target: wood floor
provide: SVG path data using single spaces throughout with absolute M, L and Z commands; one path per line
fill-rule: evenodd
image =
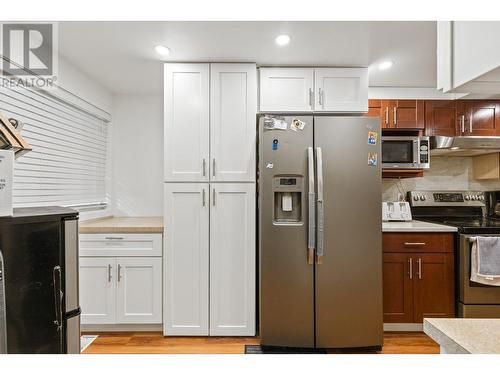
M 88 354 L 243 354 L 245 345 L 259 344 L 259 338 L 245 338 L 237 337 L 233 338 L 203 337 L 164 337 L 161 332 L 121 332 L 119 333 L 92 333 L 100 335 L 83 353 Z M 431 339 L 423 333 L 398 333 L 384 333 L 384 345 L 381 354 L 439 354 L 439 346 Z M 351 353 L 364 353 L 356 350 Z M 339 351 L 330 351 L 334 354 Z

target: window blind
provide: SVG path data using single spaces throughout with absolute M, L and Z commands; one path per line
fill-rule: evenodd
M 15 207 L 59 205 L 66 206 L 76 206 L 106 203 L 106 167 L 108 136 L 106 123 L 101 119 L 42 91 L 27 89 L 5 89 L 0 91 L 0 109 L 6 116 L 16 118 L 25 124 L 21 133 L 34 149 L 17 159 L 14 168 L 13 203 Z

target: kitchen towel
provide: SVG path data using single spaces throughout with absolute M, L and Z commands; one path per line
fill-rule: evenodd
M 473 241 L 471 251 L 471 275 L 470 279 L 471 281 L 487 285 L 496 286 L 500 286 L 500 238 L 494 237 L 476 237 Z
M 500 237 L 477 237 L 478 263 L 478 276 L 496 278 L 500 277 Z

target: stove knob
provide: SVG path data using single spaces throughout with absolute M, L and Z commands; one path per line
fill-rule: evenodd
M 468 201 L 472 198 L 468 195 L 464 195 L 466 196 L 464 197 L 466 201 Z
M 426 196 L 422 195 L 421 197 L 420 195 L 420 200 L 423 201 L 427 200 L 426 199 Z
M 479 195 L 479 199 L 480 201 L 484 201 L 484 195 Z
M 471 198 L 472 201 L 475 201 L 477 198 L 477 196 L 472 195 Z
M 414 201 L 418 201 L 419 199 L 419 197 L 415 195 L 416 196 L 413 196 Z

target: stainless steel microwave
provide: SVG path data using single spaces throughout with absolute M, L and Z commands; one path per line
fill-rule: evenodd
M 382 139 L 382 168 L 405 169 L 426 169 L 430 168 L 430 150 L 429 137 L 425 136 L 384 136 Z

